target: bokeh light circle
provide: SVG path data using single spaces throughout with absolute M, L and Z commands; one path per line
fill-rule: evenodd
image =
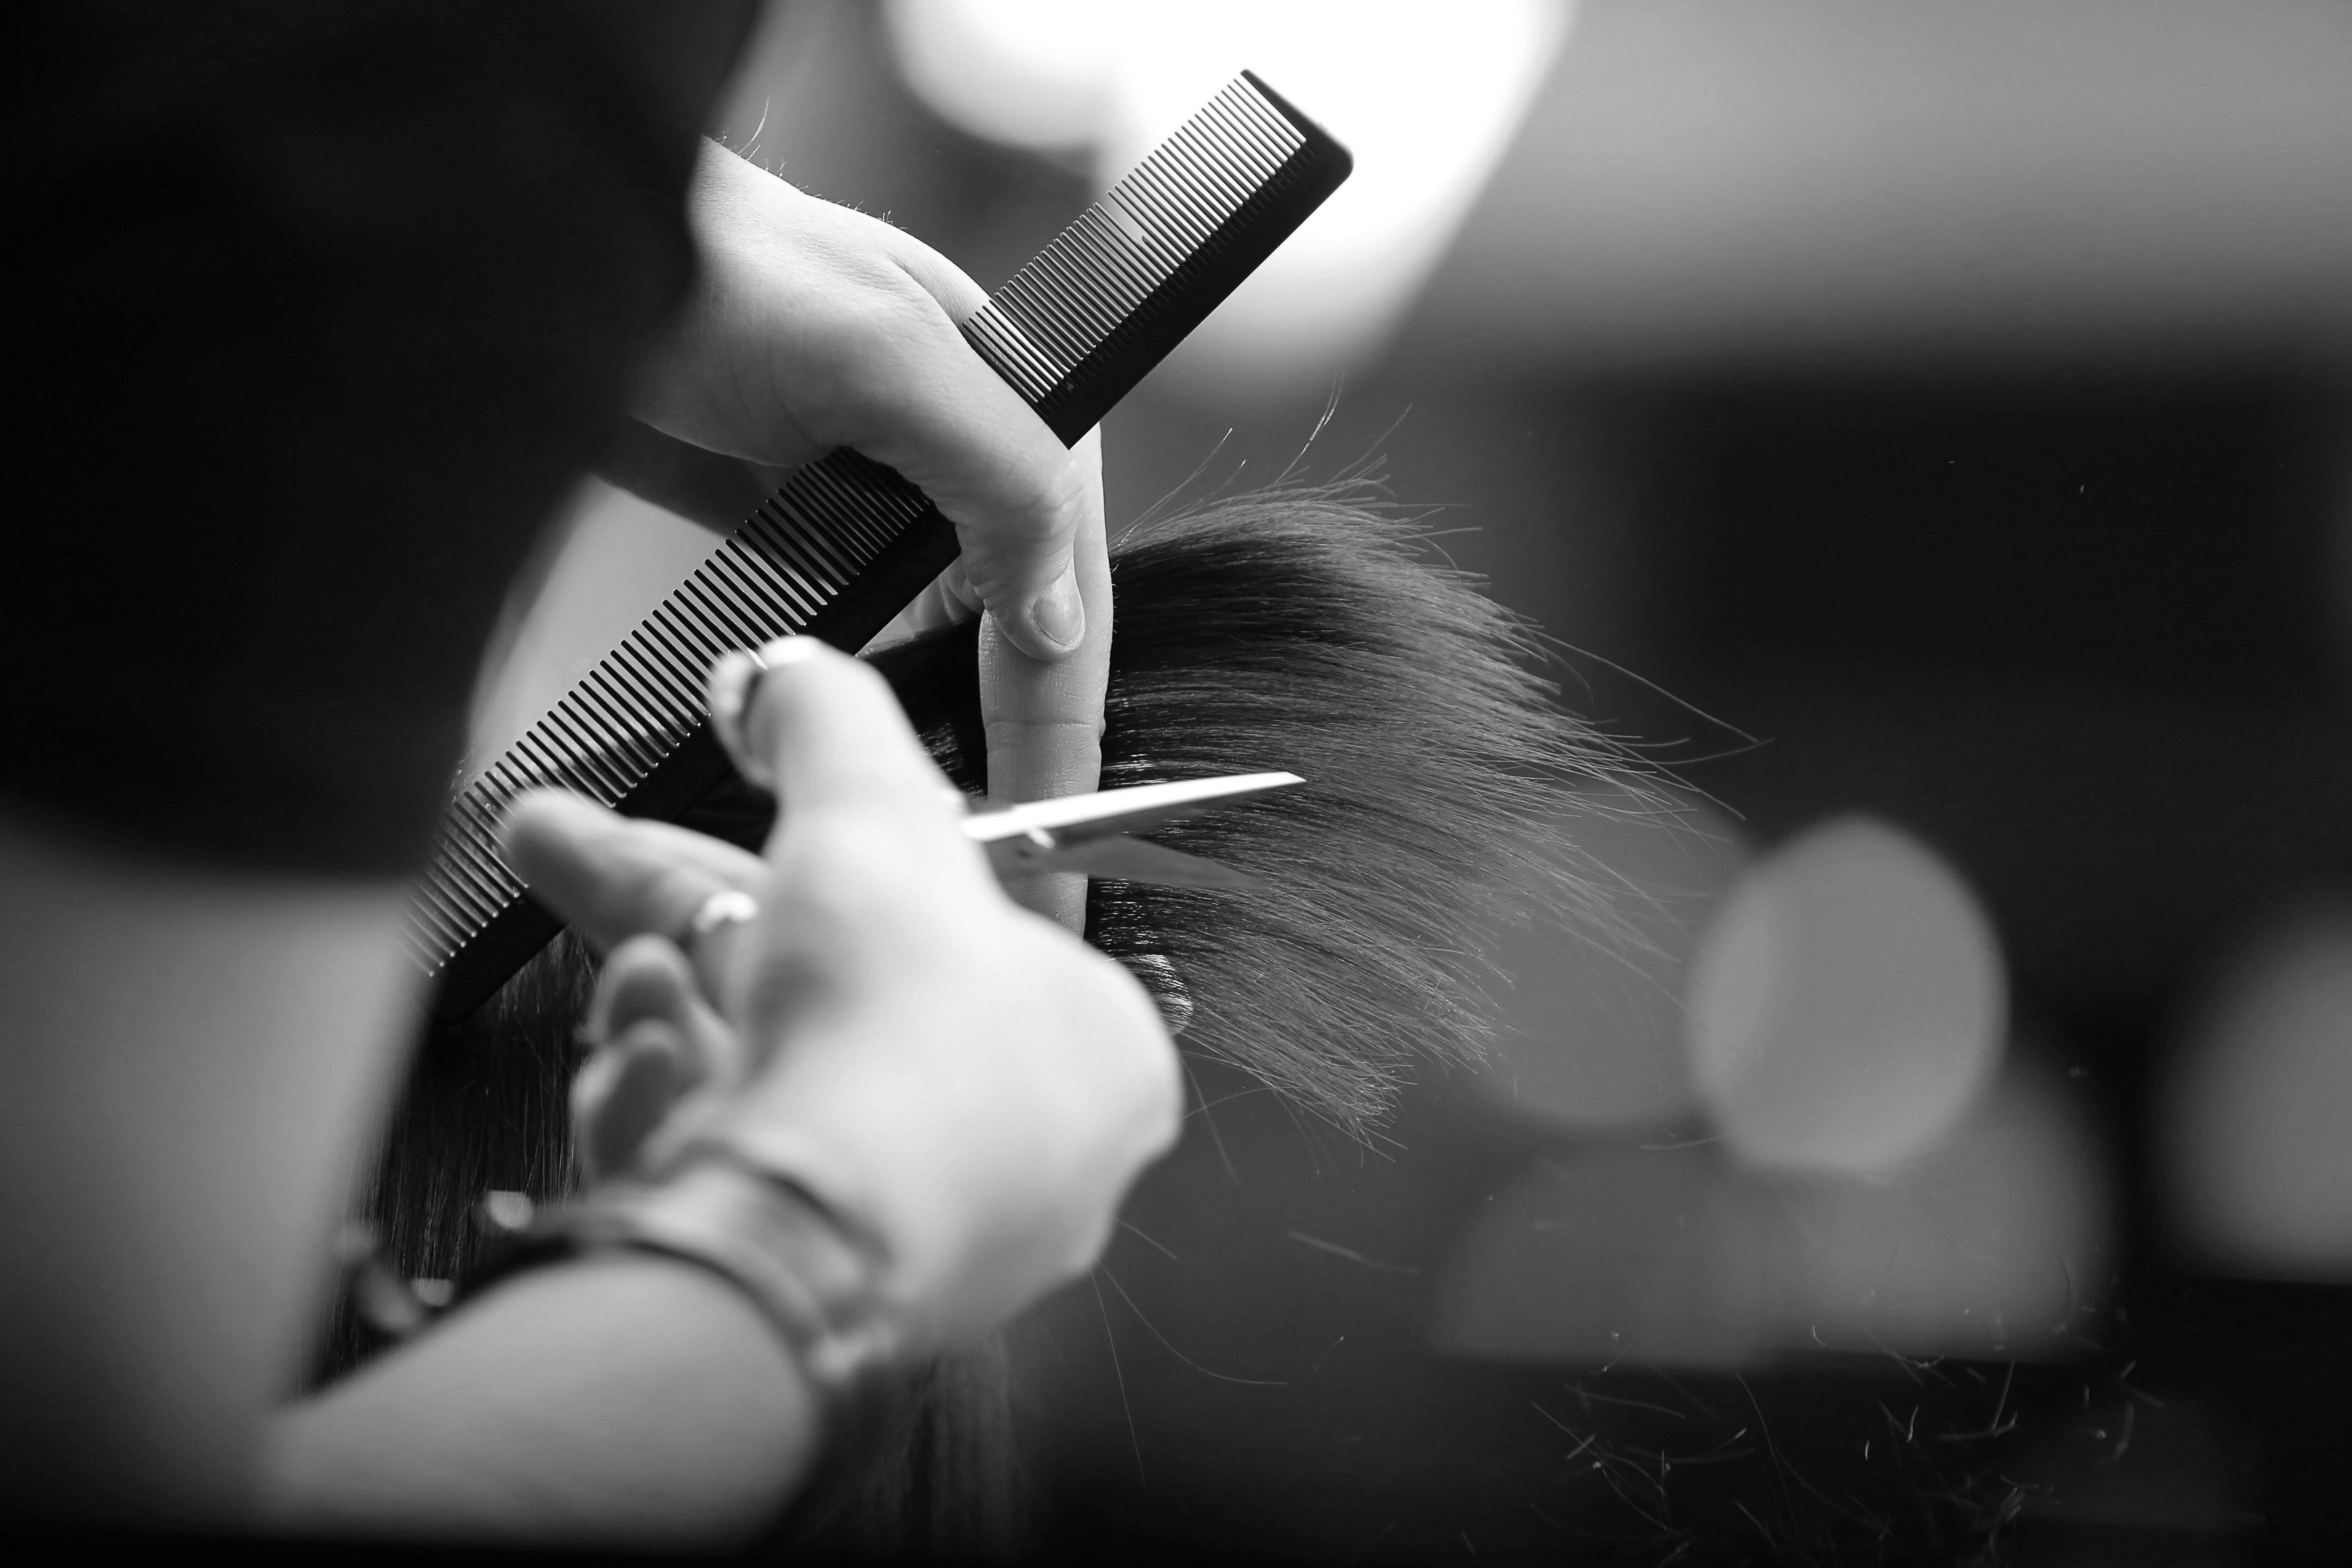
M 2352 909 L 2339 905 L 2308 910 L 2275 922 L 2251 939 L 2215 984 L 2191 1025 L 2159 1093 L 2163 1174 L 2173 1233 L 2202 1264 L 2256 1277 L 2352 1279 L 2352 1140 L 2345 1127 L 2352 1112 Z
M 1758 864 L 1719 907 L 1694 960 L 1685 1016 L 1693 1083 L 1737 1154 L 1759 1166 L 1875 1172 L 1930 1150 L 1962 1119 L 1996 1069 L 2008 1028 L 2004 971 L 1988 921 L 1958 875 L 1916 838 L 1873 818 L 1835 819 L 1800 837 Z
M 1412 0 L 895 0 L 885 13 L 892 53 L 914 95 L 951 123 L 990 140 L 1064 154 L 1087 150 L 1099 186 L 1124 174 L 1244 68 L 1251 68 L 1350 148 L 1355 174 L 1168 359 L 1159 384 L 1189 388 L 1223 408 L 1319 394 L 1333 374 L 1368 359 L 1398 324 L 1510 144 L 1570 33 L 1577 8 L 1567 0 L 1480 0 L 1437 7 Z
M 1579 870 L 1604 868 L 1622 931 L 1604 933 L 1539 920 L 1512 924 L 1498 932 L 1496 958 L 1508 983 L 1498 989 L 1496 1037 L 1472 1081 L 1483 1105 L 1532 1126 L 1574 1133 L 1671 1126 L 1688 1111 L 1692 1096 L 1683 1040 L 1682 998 L 1689 959 L 1715 901 L 1746 867 L 1747 853 L 1735 826 L 1700 804 L 1681 802 L 1670 812 L 1629 800 L 1563 817 L 1561 838 L 1590 861 Z
M 1788 1350 L 2041 1359 L 2070 1356 L 2102 1308 L 2113 1268 L 2112 1207 L 2097 1145 L 2055 1077 L 2027 1065 L 2006 1071 L 1934 1152 L 1886 1174 L 1751 1170 L 1722 1158 L 1715 1144 L 1587 1144 L 1539 1154 L 1475 1211 L 1441 1279 L 1433 1339 L 1448 1353 L 1511 1361 L 1605 1364 L 1625 1358 L 1688 1368 L 1752 1365 Z

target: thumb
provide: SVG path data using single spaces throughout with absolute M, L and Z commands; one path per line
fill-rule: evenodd
M 710 704 L 716 733 L 745 777 L 779 795 L 778 835 L 814 816 L 892 814 L 919 833 L 961 840 L 950 828 L 963 798 L 938 770 L 912 730 L 885 679 L 870 667 L 810 637 L 790 637 L 770 643 L 756 654 L 730 653 L 712 670 Z

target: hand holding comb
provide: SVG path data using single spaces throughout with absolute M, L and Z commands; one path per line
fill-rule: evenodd
M 532 787 L 561 786 L 631 815 L 674 819 L 704 795 L 729 768 L 703 704 L 704 674 L 720 654 L 792 634 L 814 636 L 850 652 L 861 647 L 956 557 L 954 530 L 920 492 L 891 469 L 843 449 L 798 471 L 614 651 L 460 794 L 445 818 L 440 846 L 413 895 L 405 938 L 414 958 L 440 983 L 435 1014 L 445 1020 L 467 1015 L 559 931 L 562 923 L 530 899 L 498 847 L 496 829 L 513 798 Z M 1345 179 L 1352 163 L 1345 149 L 1246 71 L 1076 220 L 962 325 L 966 340 L 1066 444 L 1075 442 L 1193 329 Z

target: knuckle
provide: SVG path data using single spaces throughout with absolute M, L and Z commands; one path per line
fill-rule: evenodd
M 1060 530 L 1073 529 L 1086 510 L 1095 482 L 1087 467 L 1066 453 L 1046 476 L 1040 498 L 1041 509 L 1052 517 Z
M 922 346 L 942 330 L 953 331 L 937 302 L 894 268 L 860 267 L 842 280 L 824 308 L 803 325 L 803 372 L 809 378 L 805 392 L 813 436 L 837 445 L 854 445 L 901 416 L 910 400 L 919 396 L 928 380 L 921 368 Z
M 1016 472 L 1007 479 L 1008 506 L 1003 522 L 991 531 L 1007 543 L 1035 547 L 1064 543 L 1076 531 L 1087 489 L 1086 478 L 1073 462 L 1053 460 L 1052 453 L 1034 460 L 1015 463 Z
M 788 868 L 794 902 L 847 931 L 935 939 L 950 913 L 970 915 L 966 894 L 972 870 L 957 852 L 970 847 L 924 830 L 904 813 L 876 803 L 827 811 L 793 848 Z

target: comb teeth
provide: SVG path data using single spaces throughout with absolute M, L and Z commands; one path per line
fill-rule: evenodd
M 541 785 L 565 788 L 615 807 L 707 719 L 702 675 L 721 654 L 801 630 L 929 510 L 923 496 L 892 471 L 848 451 L 838 451 L 796 474 L 625 639 L 458 796 L 445 817 L 439 849 L 412 899 L 405 942 L 415 959 L 431 974 L 526 890 L 498 847 L 496 827 L 517 795 Z
M 551 917 L 538 916 L 498 846 L 496 828 L 511 801 L 531 787 L 562 786 L 611 807 L 683 811 L 725 772 L 725 763 L 705 741 L 704 674 L 722 653 L 792 634 L 814 634 L 851 651 L 865 645 L 955 556 L 953 531 L 920 491 L 892 470 L 845 449 L 799 471 L 643 623 L 457 798 L 445 818 L 440 847 L 412 897 L 404 942 L 420 967 L 441 980 L 441 1016 L 467 1012 L 552 934 Z M 964 324 L 966 340 L 1068 443 L 1076 440 L 1346 176 L 1350 162 L 1342 150 L 1246 74 L 1228 86 L 1058 237 Z
M 966 338 L 1032 405 L 1042 404 L 1153 294 L 1206 244 L 1306 145 L 1306 134 L 1244 79 L 1229 84 L 992 296 L 964 324 Z

